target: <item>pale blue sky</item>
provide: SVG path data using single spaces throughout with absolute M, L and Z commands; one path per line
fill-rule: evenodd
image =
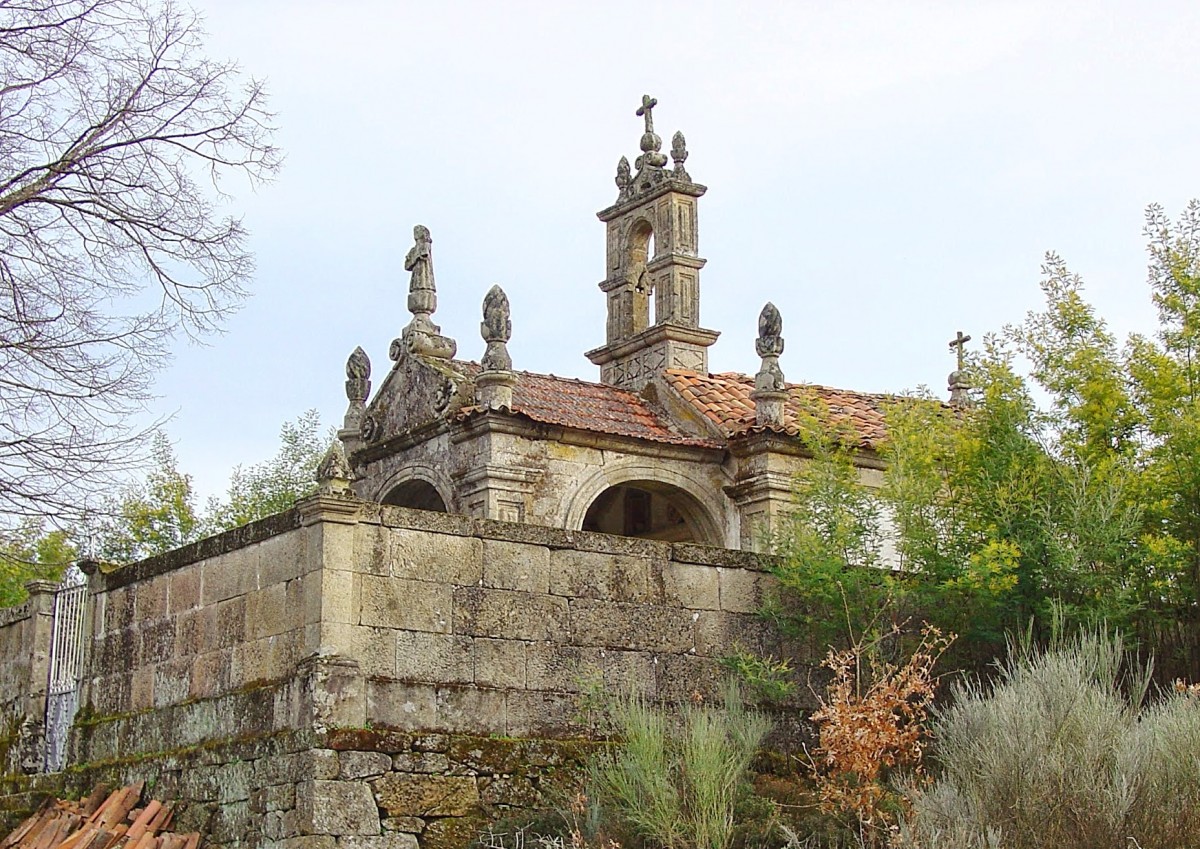
M 1093 299 L 1118 332 L 1152 328 L 1141 226 L 1145 204 L 1160 201 L 1173 217 L 1199 190 L 1200 3 L 511 3 L 307 2 L 303 0 L 201 0 L 212 56 L 236 58 L 247 71 L 268 79 L 287 161 L 276 183 L 251 194 L 233 185 L 259 261 L 252 298 L 208 347 L 181 347 L 157 386 L 182 465 L 205 495 L 222 490 L 231 466 L 271 456 L 280 424 L 315 406 L 326 424 L 339 424 L 345 407 L 343 361 L 357 344 L 369 352 L 377 387 L 389 366 L 387 347 L 406 322 L 404 258 L 416 222 L 431 227 L 439 296 L 438 322 L 467 359 L 480 357 L 480 301 L 491 284 L 501 284 L 512 302 L 514 367 L 593 379 L 599 374 L 582 353 L 604 342 L 603 227 L 593 214 L 615 200 L 614 167 L 622 153 L 633 159 L 642 127 L 634 112 L 644 92 L 659 98 L 655 127 L 667 143 L 677 128 L 688 136 L 690 174 L 710 189 L 701 202 L 702 324 L 724 334 L 709 355 L 713 371 L 757 369 L 753 343 L 758 310 L 769 299 L 781 309 L 787 346 L 781 364 L 788 378 L 868 391 L 898 391 L 926 383 L 941 393 L 953 361 L 946 344 L 959 328 L 979 338 L 1040 304 L 1039 267 L 1045 250 L 1057 250 L 1086 280 Z

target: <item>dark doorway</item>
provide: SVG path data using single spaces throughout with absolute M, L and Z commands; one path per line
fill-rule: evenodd
M 436 489 L 426 481 L 414 479 L 401 484 L 393 488 L 383 499 L 384 504 L 438 512 L 448 512 L 446 504 Z

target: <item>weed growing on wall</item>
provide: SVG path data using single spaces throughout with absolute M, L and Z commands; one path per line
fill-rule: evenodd
M 922 758 L 927 735 L 925 723 L 935 689 L 933 667 L 954 638 L 926 625 L 916 650 L 902 663 L 883 662 L 862 637 L 848 650 L 830 650 L 822 665 L 834 674 L 811 718 L 818 728 L 819 742 L 811 755 L 810 764 L 823 811 L 841 818 L 866 846 L 888 846 L 903 812 L 902 799 L 887 783 L 893 772 L 903 769 L 916 776 L 922 775 Z
M 651 845 L 665 849 L 728 849 L 735 833 L 738 796 L 744 791 L 748 767 L 771 725 L 765 717 L 744 707 L 736 684 L 728 685 L 722 706 L 705 705 L 700 699 L 670 711 L 635 695 L 616 700 L 610 709 L 617 740 L 612 749 L 590 762 L 585 779 L 587 815 L 578 818 L 580 837 L 592 845 L 614 838 L 626 845 Z

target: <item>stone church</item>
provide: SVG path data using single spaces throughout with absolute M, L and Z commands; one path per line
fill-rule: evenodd
M 808 452 L 800 430 L 805 422 L 819 422 L 854 450 L 865 484 L 877 483 L 880 465 L 876 448 L 885 431 L 881 396 L 785 381 L 778 360 L 784 349 L 779 312 L 769 303 L 760 314 L 756 349 L 763 362 L 756 376 L 710 371 L 708 350 L 720 333 L 701 326 L 701 273 L 707 261 L 699 254 L 699 206 L 706 189 L 688 173 L 685 135 L 675 132 L 667 159 L 652 119 L 656 100 L 646 96 L 636 114 L 645 122 L 634 166 L 622 155 L 617 168 L 615 201 L 597 214 L 605 228 L 606 264 L 600 284 L 607 312 L 605 344 L 585 354 L 601 370 L 598 383 L 515 370 L 506 348 L 511 328 L 508 300 L 497 286 L 484 297 L 479 362 L 457 357 L 458 347 L 432 320 L 437 304 L 430 231 L 418 225 L 404 265 L 411 275 L 407 305 L 413 318 L 390 347 L 391 369 L 372 397 L 368 356 L 359 347 L 347 362 L 348 409 L 340 435 L 359 497 L 388 504 L 573 530 L 588 530 L 655 540 L 702 543 L 736 549 L 760 550 L 790 504 L 792 478 Z

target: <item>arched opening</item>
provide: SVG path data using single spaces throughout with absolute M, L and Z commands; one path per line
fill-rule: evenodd
M 646 539 L 673 542 L 694 542 L 710 544 L 720 544 L 711 525 L 698 501 L 682 489 L 670 485 L 652 481 L 631 481 L 605 489 L 587 509 L 582 526 L 582 530 Z
M 424 480 L 412 479 L 398 485 L 390 490 L 382 500 L 383 504 L 439 512 L 448 512 L 446 504 L 434 486 Z
M 630 232 L 629 243 L 630 252 L 628 266 L 634 284 L 632 296 L 633 300 L 631 312 L 632 324 L 632 332 L 637 333 L 652 325 L 654 320 L 653 281 L 646 267 L 655 255 L 654 231 L 651 224 L 646 219 L 639 219 L 633 226 Z

